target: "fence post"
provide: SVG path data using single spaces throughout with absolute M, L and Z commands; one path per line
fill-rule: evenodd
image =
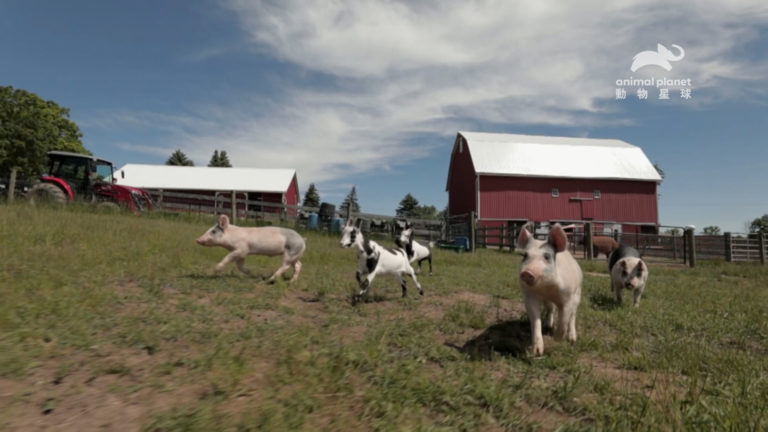
M 470 210 L 468 223 L 469 225 L 470 249 L 470 250 L 474 252 L 475 250 L 475 212 Z
M 12 168 L 11 171 L 10 175 L 7 200 L 8 204 L 12 204 L 14 199 L 16 183 L 17 169 L 18 168 Z
M 586 251 L 585 252 L 585 257 L 587 260 L 591 260 L 593 256 L 593 246 L 592 227 L 592 223 L 587 221 L 584 225 L 584 242 Z
M 233 191 L 231 191 L 231 200 L 232 220 L 232 224 L 236 224 L 237 213 L 236 204 L 236 193 L 233 189 Z
M 725 255 L 725 259 L 728 263 L 733 261 L 732 250 L 732 233 L 728 232 L 724 232 Z
M 764 232 L 760 231 L 758 232 L 760 259 L 761 265 L 765 265 L 766 261 L 766 243 L 765 238 L 766 234 Z
M 695 267 L 696 261 L 695 234 L 694 236 L 695 227 L 691 226 L 687 226 L 685 229 L 685 235 L 687 240 L 688 246 L 689 267 Z
M 672 232 L 671 235 L 672 239 L 673 253 L 673 260 L 676 261 L 677 259 L 677 243 L 676 236 L 674 232 Z

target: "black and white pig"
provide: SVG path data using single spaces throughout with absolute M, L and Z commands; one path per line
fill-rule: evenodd
M 560 224 L 553 224 L 546 241 L 536 240 L 527 229 L 521 229 L 516 246 L 524 252 L 520 267 L 519 279 L 531 327 L 533 355 L 542 355 L 544 351 L 541 317 L 541 306 L 545 306 L 547 325 L 554 328 L 554 336 L 558 341 L 564 337 L 571 342 L 575 342 L 577 337 L 576 326 L 576 315 L 581 296 L 581 289 L 583 276 L 581 268 L 568 250 L 568 238 Z M 558 312 L 557 324 L 553 327 L 555 306 Z
M 645 287 L 649 273 L 647 265 L 645 264 L 637 250 L 629 246 L 621 245 L 611 253 L 608 263 L 611 279 L 611 287 L 616 297 L 617 304 L 622 304 L 622 293 L 624 289 L 632 290 L 634 299 L 633 303 L 634 307 L 639 307 L 640 299 Z

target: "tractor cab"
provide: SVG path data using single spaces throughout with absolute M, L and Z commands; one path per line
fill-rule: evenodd
M 89 155 L 60 151 L 48 151 L 48 163 L 45 174 L 41 176 L 40 181 L 30 189 L 28 196 L 33 200 L 58 202 L 62 203 L 75 200 L 97 203 L 102 206 L 123 207 L 135 212 L 152 209 L 153 205 L 151 197 L 147 192 L 137 188 L 118 185 L 114 183 L 114 170 L 113 165 L 110 161 Z
M 75 196 L 87 196 L 93 194 L 95 185 L 99 183 L 112 183 L 113 175 L 113 165 L 110 161 L 90 156 L 74 153 L 59 151 L 51 151 L 47 153 L 48 157 L 47 177 L 61 179 L 67 184 Z

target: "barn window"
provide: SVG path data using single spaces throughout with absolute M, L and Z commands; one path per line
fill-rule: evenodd
M 553 188 L 551 193 L 552 195 L 552 197 L 559 197 L 559 189 L 557 188 Z
M 599 198 L 601 197 L 601 193 L 599 189 L 595 189 L 594 192 L 594 198 Z

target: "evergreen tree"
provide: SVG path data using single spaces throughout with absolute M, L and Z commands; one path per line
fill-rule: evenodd
M 401 217 L 414 217 L 415 211 L 419 205 L 419 201 L 409 193 L 400 201 L 399 206 L 396 210 L 396 216 Z
M 227 155 L 226 151 L 221 151 L 215 150 L 208 164 L 208 167 L 232 167 Z
M 183 166 L 194 166 L 194 164 L 180 149 L 176 149 L 178 150 L 174 151 L 165 163 L 166 165 Z
M 396 216 L 401 217 L 419 219 L 433 219 L 437 218 L 438 213 L 435 206 L 419 205 L 419 201 L 409 193 L 400 201 L 399 206 L 396 210 Z
M 357 187 L 353 186 L 349 194 L 345 198 L 340 207 L 341 214 L 346 215 L 348 211 L 352 213 L 360 213 L 360 207 L 357 199 L 356 188 Z
M 207 166 L 210 167 L 217 167 L 219 162 L 219 155 L 218 150 L 214 150 L 214 152 Z
M 232 167 L 226 151 L 222 150 L 220 153 L 220 166 L 225 167 Z
M 315 183 L 311 183 L 306 191 L 302 205 L 305 207 L 320 207 L 320 197 L 318 192 L 314 184 Z

